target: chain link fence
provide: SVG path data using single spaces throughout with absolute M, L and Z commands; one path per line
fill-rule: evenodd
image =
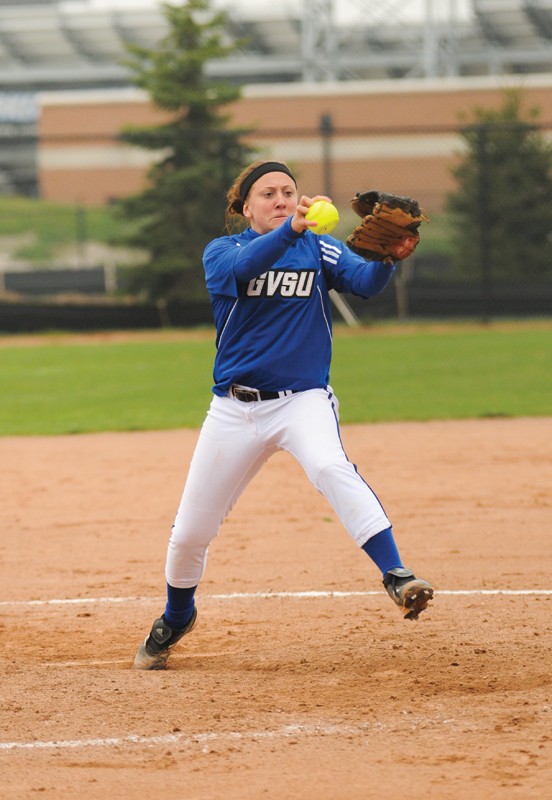
M 341 212 L 341 221 L 333 235 L 344 241 L 358 219 L 350 209 L 350 200 L 356 191 L 378 189 L 417 198 L 432 220 L 422 228 L 422 241 L 414 257 L 399 266 L 393 283 L 380 298 L 366 303 L 350 296 L 346 299 L 353 314 L 360 322 L 383 318 L 457 317 L 487 319 L 498 316 L 549 316 L 552 309 L 552 229 L 549 233 L 551 270 L 539 280 L 512 279 L 489 282 L 489 274 L 460 275 L 455 268 L 452 223 L 446 212 L 447 196 L 458 189 L 452 170 L 466 154 L 466 144 L 457 126 L 418 126 L 409 128 L 336 126 L 330 114 L 323 114 L 316 128 L 286 129 L 281 126 L 257 132 L 249 137 L 261 156 L 287 162 L 298 177 L 300 192 L 329 195 Z M 127 273 L 141 256 L 109 245 L 117 232 L 117 223 L 106 202 L 101 210 L 82 204 L 45 207 L 30 203 L 16 212 L 0 199 L 0 294 L 6 302 L 0 306 L 0 330 L 33 329 L 37 327 L 104 327 L 106 315 L 99 310 L 109 306 L 109 327 L 117 327 L 115 307 L 127 309 L 120 314 L 121 326 L 142 327 L 212 323 L 209 303 L 154 304 L 140 303 L 129 320 L 129 298 L 120 299 L 125 293 Z M 106 136 L 101 142 L 96 134 L 93 140 L 79 139 L 84 155 L 89 145 L 106 150 L 105 164 L 96 164 L 90 180 L 112 188 L 105 193 L 114 198 L 125 194 L 125 185 L 109 167 L 109 154 L 122 143 Z M 221 200 L 228 184 L 224 160 L 224 144 L 221 138 Z M 61 315 L 61 305 L 67 308 L 70 300 L 80 303 L 82 313 Z M 552 144 L 552 128 L 534 126 L 545 141 Z M 13 312 L 15 302 L 28 304 L 25 314 Z M 52 310 L 52 320 L 46 322 L 48 305 Z M 32 307 L 41 307 L 32 322 Z M 82 312 L 85 305 L 97 311 Z M 65 180 L 71 180 L 70 170 L 65 172 Z M 119 162 L 125 163 L 123 150 Z

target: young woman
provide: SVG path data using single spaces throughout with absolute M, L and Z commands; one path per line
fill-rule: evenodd
M 204 268 L 217 331 L 212 402 L 200 433 L 168 546 L 166 566 L 167 607 L 139 648 L 133 667 L 145 670 L 164 669 L 172 647 L 193 628 L 197 615 L 194 596 L 205 569 L 208 547 L 234 503 L 268 458 L 278 450 L 285 450 L 297 459 L 316 488 L 328 499 L 346 530 L 381 570 L 384 587 L 407 619 L 417 619 L 433 597 L 433 588 L 402 565 L 389 520 L 376 495 L 346 456 L 340 439 L 337 399 L 329 383 L 332 348 L 330 289 L 369 298 L 381 292 L 389 282 L 395 265 L 381 261 L 368 262 L 331 236 L 312 233 L 315 223 L 305 218 L 310 205 L 323 196 L 298 196 L 296 181 L 287 164 L 264 161 L 252 164 L 238 176 L 228 193 L 227 220 L 229 228 L 238 219 L 249 224 L 243 232 L 215 239 L 204 250 Z

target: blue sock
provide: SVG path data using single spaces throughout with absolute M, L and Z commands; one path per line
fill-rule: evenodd
M 189 588 L 176 588 L 167 584 L 167 601 L 164 616 L 167 623 L 173 628 L 178 630 L 184 628 L 190 620 L 195 607 L 194 596 L 197 586 Z
M 393 535 L 391 526 L 369 539 L 362 547 L 362 548 L 380 569 L 383 575 L 392 568 L 403 566 Z

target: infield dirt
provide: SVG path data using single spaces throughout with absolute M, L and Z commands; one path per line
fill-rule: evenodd
M 141 673 L 130 669 L 137 646 L 164 605 L 164 561 L 167 538 L 198 432 L 178 431 L 0 439 L 1 505 L 0 564 L 0 797 L 4 800 L 36 797 L 129 800 L 151 796 L 205 800 L 369 800 L 388 796 L 483 800 L 552 797 L 552 552 L 550 545 L 552 494 L 552 418 L 343 426 L 344 447 L 379 496 L 393 522 L 404 562 L 435 585 L 436 600 L 417 622 L 405 622 L 384 592 L 376 569 L 346 534 L 332 510 L 288 455 L 275 455 L 245 492 L 212 545 L 206 575 L 198 593 L 198 625 L 173 653 L 166 673 Z

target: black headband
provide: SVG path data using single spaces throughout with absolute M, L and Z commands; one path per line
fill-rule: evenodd
M 297 185 L 296 181 L 290 170 L 285 164 L 278 162 L 266 162 L 256 167 L 244 180 L 240 187 L 239 195 L 242 202 L 245 200 L 252 186 L 259 178 L 268 173 L 273 172 L 281 172 L 287 174 L 293 181 L 295 185 Z

